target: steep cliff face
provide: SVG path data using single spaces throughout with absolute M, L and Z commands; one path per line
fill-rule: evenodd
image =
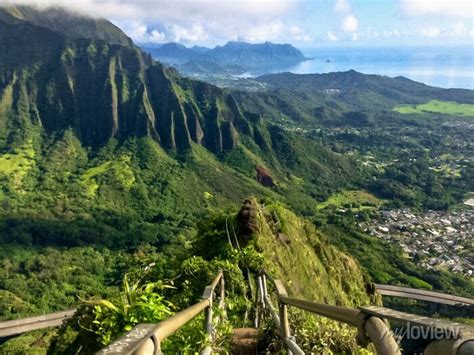
M 49 135 L 71 130 L 84 146 L 95 149 L 103 146 L 113 138 L 123 142 L 132 137 L 150 137 L 166 149 L 181 152 L 187 150 L 195 143 L 203 146 L 215 154 L 227 153 L 240 145 L 244 146 L 244 164 L 253 164 L 252 171 L 256 165 L 263 165 L 260 156 L 276 169 L 281 169 L 279 148 L 280 144 L 273 137 L 277 131 L 270 131 L 271 117 L 281 115 L 278 99 L 266 103 L 254 95 L 229 92 L 208 84 L 183 78 L 174 70 L 166 68 L 131 43 L 126 35 L 109 22 L 66 13 L 62 10 L 42 10 L 26 7 L 0 7 L 0 149 L 22 146 L 33 132 Z
M 0 18 L 0 92 L 2 110 L 9 113 L 3 119 L 2 136 L 8 136 L 8 130 L 16 126 L 25 127 L 32 124 L 42 127 L 47 133 L 72 128 L 85 146 L 101 146 L 113 137 L 122 140 L 131 136 L 150 136 L 167 149 L 187 149 L 192 142 L 204 145 L 214 153 L 235 147 L 238 140 L 238 134 L 232 121 L 242 118 L 237 106 L 229 107 L 227 94 L 209 85 L 189 82 L 181 78 L 173 71 L 153 62 L 150 57 L 134 46 L 119 44 L 99 39 L 81 38 L 40 26 L 26 20 L 11 21 Z M 34 34 L 35 41 L 30 41 Z
M 124 205 L 117 200 L 119 195 L 125 200 L 135 195 L 128 192 L 133 187 L 163 183 L 154 193 L 161 197 L 169 193 L 170 181 L 178 178 L 177 174 L 164 178 L 165 172 L 153 164 L 153 180 L 149 171 L 138 172 L 145 165 L 144 158 L 154 156 L 158 162 L 170 161 L 175 171 L 180 164 L 184 175 L 193 177 L 193 181 L 179 182 L 179 193 L 184 191 L 182 186 L 190 186 L 183 209 L 201 199 L 204 191 L 236 202 L 253 190 L 287 194 L 300 206 L 308 210 L 314 209 L 313 196 L 325 197 L 345 183 L 345 177 L 356 165 L 345 157 L 334 154 L 320 144 L 275 123 L 279 117 L 282 121 L 294 119 L 284 110 L 284 105 L 270 93 L 263 95 L 227 91 L 205 83 L 181 77 L 175 70 L 164 67 L 132 44 L 117 42 L 116 27 L 105 25 L 95 34 L 86 30 L 91 23 L 102 24 L 104 20 L 93 20 L 72 15 L 54 17 L 47 12 L 0 8 L 0 180 L 0 189 L 13 201 L 32 196 L 45 187 L 48 195 L 57 189 L 74 195 L 78 190 L 89 198 L 102 198 L 101 205 Z M 55 174 L 48 175 L 50 150 L 66 137 L 65 146 L 83 152 L 85 157 L 60 178 Z M 146 153 L 134 148 L 137 140 L 152 148 Z M 130 167 L 125 157 L 133 162 L 134 179 L 128 179 Z M 111 191 L 111 179 L 117 182 L 117 190 Z M 257 183 L 258 174 L 264 186 Z M 112 176 L 101 178 L 108 171 Z M 85 177 L 82 169 L 89 169 Z M 261 173 L 256 174 L 257 165 Z

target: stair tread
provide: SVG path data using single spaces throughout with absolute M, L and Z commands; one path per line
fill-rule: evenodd
M 254 328 L 236 328 L 233 332 L 232 342 L 233 346 L 233 354 L 243 355 L 252 354 L 257 354 L 258 346 L 258 329 Z

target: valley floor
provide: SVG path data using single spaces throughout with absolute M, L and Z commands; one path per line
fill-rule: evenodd
M 472 246 L 472 235 L 474 231 L 474 209 L 455 211 L 431 211 L 424 213 L 415 213 L 406 208 L 388 211 L 382 211 L 382 218 L 372 220 L 361 225 L 368 234 L 397 245 L 401 247 L 405 254 L 414 262 L 425 270 L 440 268 L 474 277 L 474 252 Z

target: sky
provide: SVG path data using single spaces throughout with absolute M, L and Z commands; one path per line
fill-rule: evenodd
M 257 42 L 291 43 L 302 48 L 325 46 L 408 46 L 415 45 L 468 46 L 474 48 L 474 0 L 468 0 L 0 0 L 0 3 L 25 3 L 43 6 L 59 5 L 94 16 L 107 18 L 124 30 L 137 43 L 153 43 L 178 42 L 187 45 L 202 45 L 211 46 L 223 44 L 230 40 Z

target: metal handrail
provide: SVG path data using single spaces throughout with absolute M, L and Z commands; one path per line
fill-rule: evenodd
M 295 341 L 294 337 L 292 337 L 288 319 L 288 315 L 287 304 L 281 302 L 281 298 L 287 296 L 287 292 L 283 284 L 280 280 L 273 279 L 269 274 L 262 270 L 258 276 L 258 282 L 257 299 L 259 294 L 261 298 L 260 304 L 263 309 L 268 309 L 277 329 L 279 330 L 279 334 L 286 346 L 288 354 L 304 355 L 304 353 Z M 277 293 L 279 304 L 279 310 L 278 314 L 274 308 L 267 290 L 267 284 L 266 280 L 268 277 L 274 285 Z M 256 312 L 258 317 L 258 308 Z
M 212 306 L 216 287 L 220 284 L 220 294 L 218 307 L 224 309 L 225 286 L 223 272 L 220 271 L 209 286 L 206 287 L 202 297 L 202 300 L 169 318 L 157 324 L 140 324 L 122 337 L 97 353 L 97 355 L 115 355 L 122 354 L 145 355 L 151 355 L 162 354 L 160 343 L 190 321 L 203 311 L 206 311 L 206 318 L 205 325 L 207 334 L 210 342 L 212 343 L 214 339 L 213 318 Z M 201 354 L 207 354 L 212 351 L 212 347 L 207 346 L 202 350 Z
M 407 298 L 419 300 L 450 305 L 470 306 L 474 306 L 474 299 L 446 294 L 444 293 L 426 290 L 422 290 L 404 287 L 390 285 L 378 284 L 374 284 L 377 291 L 383 296 L 390 296 L 403 298 Z
M 366 346 L 368 342 L 372 342 L 378 354 L 400 354 L 399 346 L 388 326 L 387 319 L 408 324 L 413 324 L 446 332 L 446 329 L 452 332 L 456 327 L 459 331 L 456 339 L 449 338 L 432 341 L 425 350 L 425 354 L 429 355 L 444 354 L 469 354 L 474 353 L 474 328 L 468 325 L 430 318 L 373 306 L 356 309 L 318 303 L 296 298 L 289 297 L 281 281 L 273 278 L 262 269 L 259 274 L 259 281 L 260 291 L 265 294 L 263 305 L 268 308 L 276 326 L 279 327 L 281 333 L 289 354 L 294 353 L 300 354 L 299 350 L 294 347 L 296 344 L 290 335 L 286 311 L 280 312 L 288 306 L 293 306 L 352 326 L 358 329 L 357 341 L 361 345 Z M 274 284 L 280 309 L 279 317 L 274 309 L 266 290 L 266 278 Z M 461 297 L 449 296 L 459 301 Z M 418 293 L 411 289 L 411 293 Z M 425 290 L 417 294 L 426 293 Z M 462 301 L 470 300 L 466 298 Z
M 21 334 L 29 331 L 58 326 L 62 324 L 64 320 L 66 320 L 70 318 L 76 313 L 76 309 L 69 310 L 63 311 L 43 315 L 35 316 L 19 319 L 0 322 L 0 337 L 6 337 Z
M 296 307 L 334 320 L 340 322 L 356 327 L 359 325 L 362 313 L 361 310 L 344 307 L 318 303 L 309 301 L 303 299 L 295 298 L 284 296 L 280 296 L 280 301 L 288 305 Z
M 280 280 L 275 279 L 264 270 L 260 271 L 259 276 L 262 286 L 260 292 L 264 292 L 265 296 L 265 305 L 269 310 L 275 324 L 279 327 L 281 336 L 285 343 L 288 354 L 304 354 L 298 346 L 291 335 L 288 321 L 287 306 L 291 306 L 311 312 L 358 328 L 358 340 L 362 345 L 366 345 L 370 340 L 374 345 L 378 354 L 390 355 L 397 354 L 401 354 L 398 344 L 386 324 L 382 319 L 364 313 L 362 310 L 324 304 L 309 301 L 288 296 L 287 292 Z M 279 305 L 279 317 L 276 315 L 266 290 L 266 279 L 269 279 L 275 287 L 276 292 Z

